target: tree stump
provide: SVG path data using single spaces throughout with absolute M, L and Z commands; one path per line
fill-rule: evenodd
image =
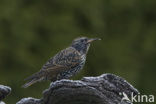
M 126 94 L 128 98 L 129 96 L 130 98 L 132 91 L 133 93 L 133 95 L 137 95 L 139 92 L 130 84 L 125 80 L 122 78 L 112 74 L 103 74 L 103 75 L 96 77 L 85 77 L 81 79 L 83 80 L 76 80 L 76 81 L 64 79 L 59 81 L 53 82 L 49 85 L 51 86 L 43 92 L 43 98 L 39 99 L 29 98 L 25 98 L 18 102 L 17 104 L 130 104 L 130 102 L 125 101 L 127 100 L 122 100 L 123 96 L 122 93 Z

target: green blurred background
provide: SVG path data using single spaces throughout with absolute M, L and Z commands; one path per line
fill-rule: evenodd
M 89 51 L 86 64 L 83 70 L 73 79 L 80 79 L 84 76 L 97 76 L 106 73 L 112 73 L 124 78 L 138 89 L 143 94 L 151 95 L 152 94 L 156 94 L 156 27 L 156 0 L 0 0 L 0 84 L 7 85 L 12 88 L 12 93 L 4 100 L 8 104 L 14 104 L 23 97 L 32 96 L 30 97 L 40 98 L 44 89 L 48 88 L 50 82 L 46 82 L 38 83 L 26 89 L 20 88 L 24 83 L 24 79 L 40 69 L 45 62 L 59 51 L 69 45 L 73 39 L 80 36 L 97 37 L 102 38 L 102 41 L 97 41 L 93 43 Z

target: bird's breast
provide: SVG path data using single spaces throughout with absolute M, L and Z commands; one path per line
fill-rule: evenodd
M 85 55 L 81 55 L 81 60 L 80 64 L 85 64 L 86 59 L 86 55 L 84 54 Z

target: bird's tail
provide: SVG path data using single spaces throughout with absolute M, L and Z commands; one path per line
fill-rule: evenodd
M 29 81 L 25 83 L 25 84 L 21 87 L 26 88 L 37 82 L 44 80 L 45 72 L 41 71 L 39 72 L 38 72 L 27 78 L 24 80 L 28 80 Z
M 39 81 L 37 79 L 33 79 L 33 80 L 27 82 L 21 87 L 26 88 Z

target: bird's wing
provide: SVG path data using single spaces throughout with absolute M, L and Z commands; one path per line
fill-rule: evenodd
M 57 54 L 52 58 L 43 66 L 42 70 L 51 71 L 57 71 L 55 70 L 59 71 L 66 70 L 71 68 L 79 64 L 81 60 L 81 56 L 80 53 L 74 48 L 71 47 L 67 48 L 63 50 Z

